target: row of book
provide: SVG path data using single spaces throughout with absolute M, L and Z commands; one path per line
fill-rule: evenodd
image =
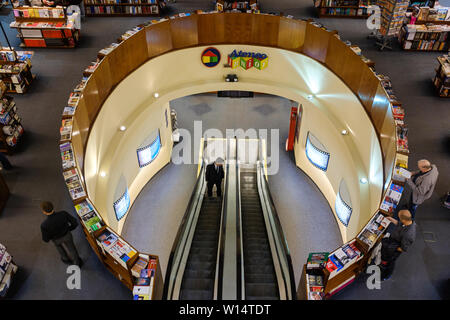
M 443 51 L 448 49 L 450 40 L 450 26 L 444 25 L 406 25 L 402 30 L 400 34 L 399 39 L 402 43 L 403 49 L 408 50 Z
M 326 269 L 330 272 L 329 279 L 334 277 L 338 273 L 344 270 L 363 256 L 361 252 L 356 245 L 356 240 L 354 240 L 348 243 L 347 243 L 340 247 L 329 255 L 326 265 Z
M 67 104 L 64 109 L 63 112 L 63 117 L 70 117 L 74 115 L 78 105 L 79 101 L 81 98 L 82 91 L 83 91 L 86 85 L 89 78 L 88 76 L 84 76 L 79 84 L 75 87 L 73 91 L 70 95 Z
M 78 171 L 75 167 L 73 169 L 66 171 L 63 172 L 64 179 L 70 195 L 72 199 L 74 201 L 87 196 L 81 179 Z
M 139 258 L 131 269 L 132 276 L 135 277 L 135 280 L 133 288 L 133 300 L 151 300 L 154 287 L 155 280 L 157 268 L 157 259 L 145 254 L 139 254 Z
M 359 0 L 322 0 L 321 3 L 321 7 L 337 7 L 348 6 L 352 6 L 356 7 L 359 6 Z
M 67 142 L 60 144 L 60 155 L 61 153 L 62 164 L 63 170 L 74 168 L 76 165 L 75 161 L 71 142 Z
M 360 240 L 368 246 L 369 250 L 372 248 L 378 239 L 383 233 L 389 225 L 390 221 L 380 212 L 377 212 L 374 216 L 360 233 L 357 237 Z
M 391 182 L 388 189 L 387 190 L 383 200 L 380 206 L 380 209 L 384 211 L 384 212 L 391 213 L 396 209 L 401 197 L 404 187 L 393 182 Z
M 60 141 L 63 142 L 70 140 L 71 140 L 72 135 L 73 119 L 71 118 L 66 118 L 68 119 L 63 119 L 62 122 L 60 129 L 60 134 L 61 136 Z
M 98 6 L 92 6 L 86 5 L 86 12 L 89 14 L 152 14 L 159 15 L 159 8 L 157 5 L 147 6 L 116 6 L 112 5 Z
M 108 253 L 109 255 L 123 267 L 128 270 L 127 263 L 132 258 L 137 254 L 136 250 L 111 230 L 110 228 L 106 227 L 104 231 L 96 238 L 97 243 L 101 249 L 104 254 Z
M 320 8 L 320 15 L 334 15 L 338 16 L 342 15 L 351 16 L 367 16 L 368 14 L 368 8 L 364 8 L 360 7 L 362 8 Z
M 329 252 L 312 252 L 314 253 L 309 253 L 306 265 L 306 280 L 307 300 L 322 300 L 324 297 L 324 276 L 322 271 L 325 267 L 328 260 Z
M 450 21 L 449 8 L 443 7 L 435 8 L 431 8 L 427 6 L 424 6 L 419 8 L 419 12 L 417 18 L 417 20 L 422 21 Z
M 74 24 L 72 21 L 68 20 L 67 22 L 24 22 L 14 21 L 10 23 L 10 27 L 12 28 L 23 29 L 72 29 L 74 28 Z M 42 37 L 42 35 L 38 35 L 38 37 Z
M 76 211 L 86 229 L 91 233 L 98 230 L 105 225 L 103 221 L 96 211 L 91 203 L 87 198 L 80 203 L 75 206 Z
M 409 0 L 380 0 L 378 4 L 381 8 L 381 24 L 379 32 L 384 36 L 390 36 L 397 35 L 403 25 L 403 22 L 405 18 L 407 9 L 409 4 Z
M 19 18 L 53 18 L 60 19 L 65 18 L 64 8 L 60 6 L 54 8 L 50 7 L 32 7 L 25 6 L 18 8 L 13 9 L 14 17 Z
M 450 86 L 450 57 L 448 54 L 437 58 L 439 65 L 436 71 L 436 74 L 434 79 L 433 82 L 438 92 L 438 95 L 442 97 L 447 97 L 449 96 Z
M 156 0 L 84 0 L 85 5 L 94 4 L 158 4 L 158 1 Z
M 219 0 L 217 1 L 216 2 L 216 10 L 219 12 L 230 11 L 234 10 L 241 11 L 246 11 L 244 12 L 250 11 L 250 12 L 259 10 L 258 2 L 256 0 L 244 1 L 235 1 L 223 0 Z

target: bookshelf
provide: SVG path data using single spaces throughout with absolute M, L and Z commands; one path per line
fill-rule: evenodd
M 7 88 L 7 93 L 25 93 L 28 91 L 29 87 L 35 78 L 35 75 L 31 71 L 32 63 L 31 65 L 31 60 L 34 53 L 31 51 L 15 51 L 14 49 L 4 48 L 0 48 L 0 78 L 5 84 Z
M 237 1 L 229 0 L 217 0 L 215 4 L 215 7 L 218 12 L 229 12 L 233 11 L 244 12 L 259 12 L 260 9 L 259 6 L 258 0 Z
M 4 298 L 6 295 L 10 287 L 15 273 L 17 272 L 18 268 L 14 262 L 11 255 L 8 252 L 6 247 L 0 243 L 0 298 Z
M 0 80 L 0 152 L 7 153 L 5 154 L 11 155 L 14 153 L 19 142 L 24 133 L 24 130 L 21 124 L 21 119 L 18 114 L 16 105 L 12 97 L 4 94 L 7 92 L 7 87 L 4 82 Z
M 409 0 L 380 0 L 376 3 L 381 7 L 381 22 L 380 29 L 377 30 L 377 34 L 375 37 L 377 40 L 376 45 L 380 47 L 380 51 L 385 48 L 392 49 L 390 45 L 392 38 L 398 36 L 403 24 L 406 17 L 407 11 L 409 4 Z
M 114 16 L 157 16 L 161 15 L 161 11 L 167 6 L 164 0 L 83 0 L 85 7 L 87 16 L 109 17 Z
M 353 18 L 361 19 L 365 19 L 369 17 L 368 8 L 371 4 L 376 4 L 377 0 L 313 0 L 314 6 L 316 9 L 319 17 Z
M 436 70 L 436 74 L 433 80 L 433 83 L 437 93 L 441 97 L 450 97 L 450 58 L 448 54 L 447 55 L 441 56 L 437 58 L 439 64 Z
M 61 48 L 74 48 L 78 43 L 80 35 L 80 17 L 78 13 L 74 13 L 67 15 L 65 8 L 60 6 L 54 7 L 40 7 L 18 6 L 13 8 L 15 20 L 9 24 L 11 28 L 17 29 L 18 36 L 21 40 L 21 47 L 38 47 Z

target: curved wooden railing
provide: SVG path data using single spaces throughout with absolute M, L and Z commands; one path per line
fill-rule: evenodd
M 84 159 L 89 133 L 104 102 L 117 85 L 132 72 L 149 60 L 166 53 L 181 49 L 198 46 L 225 44 L 242 44 L 272 47 L 303 54 L 319 62 L 339 77 L 352 91 L 364 107 L 372 122 L 378 136 L 383 156 L 384 184 L 390 178 L 395 164 L 396 154 L 396 128 L 392 116 L 390 99 L 373 69 L 373 65 L 364 60 L 349 46 L 340 39 L 336 31 L 327 30 L 311 21 L 297 20 L 275 15 L 238 13 L 213 13 L 209 14 L 194 14 L 187 16 L 150 22 L 130 37 L 122 41 L 116 48 L 106 55 L 99 55 L 100 62 L 93 72 L 84 74 L 90 76 L 80 98 L 73 117 L 72 136 L 71 140 L 73 152 L 80 177 L 83 182 Z M 95 246 L 95 239 L 88 239 L 91 245 Z M 78 199 L 73 203 L 77 203 L 84 199 Z

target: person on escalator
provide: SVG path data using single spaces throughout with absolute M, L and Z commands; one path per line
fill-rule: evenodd
M 221 197 L 221 184 L 224 177 L 224 173 L 223 166 L 224 160 L 221 158 L 217 158 L 215 162 L 211 164 L 207 165 L 206 170 L 205 178 L 207 183 L 207 189 L 208 197 L 212 197 L 212 191 L 215 184 L 216 186 L 216 192 L 218 197 Z

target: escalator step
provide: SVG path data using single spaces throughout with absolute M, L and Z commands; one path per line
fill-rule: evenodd
M 181 290 L 180 299 L 183 300 L 212 300 L 213 298 L 213 294 L 212 290 Z
M 209 279 L 213 279 L 215 276 L 215 269 L 213 270 L 196 270 L 188 269 L 190 270 L 185 270 L 185 272 L 184 276 L 187 278 L 192 278 Z
M 275 275 L 273 274 L 263 274 L 251 273 L 253 274 L 248 274 L 245 278 L 246 283 L 274 283 L 275 280 L 276 282 Z
M 265 296 L 269 297 L 270 296 L 274 297 L 278 297 L 278 288 L 276 284 L 270 284 L 264 283 L 252 284 L 248 283 L 247 285 L 246 283 L 246 295 L 251 296 Z
M 191 290 L 189 289 L 198 290 L 213 290 L 214 288 L 214 279 L 207 279 L 191 278 L 187 278 L 183 281 L 182 286 L 182 290 Z

